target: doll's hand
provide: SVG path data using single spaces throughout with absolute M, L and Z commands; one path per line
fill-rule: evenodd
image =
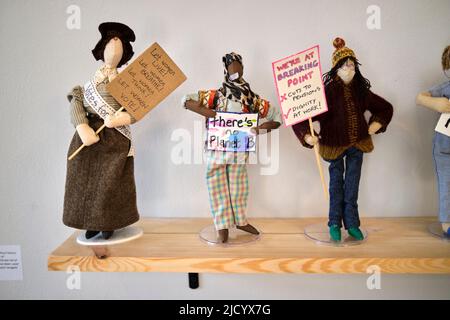
M 104 122 L 107 127 L 109 128 L 113 128 L 131 124 L 131 117 L 129 113 L 127 112 L 119 112 L 118 114 L 112 115 L 107 115 Z
M 119 74 L 114 73 L 108 76 L 108 78 L 109 82 L 113 81 L 117 76 Z
M 98 142 L 100 138 L 99 137 L 99 136 L 95 134 L 95 132 L 89 125 L 84 123 L 85 124 L 81 124 L 77 125 L 76 129 L 78 134 L 84 145 L 89 146 Z
M 185 103 L 185 107 L 188 109 L 195 108 L 199 108 L 203 106 L 201 101 L 189 100 L 188 99 Z
M 304 138 L 307 143 L 312 146 L 315 146 L 319 141 L 318 137 L 314 136 L 309 135 L 311 134 L 306 134 Z
M 378 122 L 375 121 L 371 123 L 368 129 L 368 133 L 371 135 L 373 135 L 383 126 Z
M 450 100 L 445 97 L 436 97 L 438 98 L 434 98 L 434 100 L 433 104 L 435 104 L 436 110 L 441 113 L 450 113 Z

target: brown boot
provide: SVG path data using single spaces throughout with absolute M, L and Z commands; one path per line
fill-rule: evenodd
M 260 234 L 258 230 L 256 228 L 249 224 L 248 224 L 244 226 L 236 226 L 236 228 L 252 234 L 258 235 Z
M 229 233 L 228 229 L 220 229 L 222 230 L 218 230 L 218 239 L 220 243 L 226 243 L 228 240 Z

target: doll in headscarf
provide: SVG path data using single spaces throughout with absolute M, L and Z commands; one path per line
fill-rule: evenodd
M 259 234 L 258 230 L 247 221 L 246 214 L 248 191 L 248 181 L 246 165 L 248 158 L 248 152 L 232 152 L 208 151 L 207 158 L 207 172 L 206 177 L 210 201 L 210 205 L 219 242 L 224 243 L 228 241 L 229 228 L 235 226 L 239 229 L 254 234 Z M 225 112 L 248 113 L 257 113 L 265 122 L 256 128 L 255 132 L 259 134 L 261 130 L 269 130 L 278 128 L 281 123 L 280 114 L 268 101 L 261 98 L 251 90 L 249 83 L 244 80 L 242 57 L 238 54 L 232 52 L 221 58 L 224 65 L 224 82 L 218 90 L 199 91 L 198 93 L 185 96 L 183 102 L 185 108 L 209 118 L 215 118 L 216 111 Z
M 70 106 L 71 121 L 76 130 L 69 148 L 69 156 L 82 144 L 89 146 L 85 148 L 74 158 L 67 161 L 67 173 L 65 191 L 63 221 L 66 226 L 86 230 L 85 236 L 88 240 L 100 233 L 104 239 L 110 238 L 115 230 L 123 228 L 138 221 L 139 217 L 136 204 L 136 192 L 134 176 L 134 162 L 129 125 L 135 121 L 128 112 L 122 112 L 115 114 L 121 107 L 106 89 L 106 85 L 118 74 L 117 68 L 122 66 L 130 60 L 134 53 L 130 42 L 135 41 L 135 34 L 129 27 L 123 24 L 114 22 L 104 22 L 98 27 L 102 37 L 92 51 L 95 60 L 103 60 L 104 64 L 96 71 L 91 80 L 83 86 L 75 86 L 68 95 Z M 95 131 L 105 123 L 107 127 L 97 135 Z
M 439 132 L 435 132 L 433 143 L 433 157 L 435 164 L 437 178 L 439 197 L 439 220 L 441 224 L 444 235 L 450 238 L 450 137 Z M 441 62 L 444 73 L 448 79 L 444 83 L 435 86 L 428 91 L 420 93 L 417 97 L 417 104 L 424 106 L 439 113 L 450 113 L 450 46 L 447 46 L 443 52 Z
M 359 69 L 359 63 L 353 50 L 345 46 L 344 39 L 336 38 L 333 43 L 335 50 L 332 57 L 332 69 L 327 73 L 323 75 L 328 111 L 311 119 L 320 123 L 320 136 L 311 136 L 308 122 L 302 122 L 293 126 L 293 130 L 300 141 L 305 147 L 311 148 L 319 142 L 319 152 L 323 159 L 329 163 L 329 191 L 330 197 L 328 226 L 332 241 L 341 241 L 341 233 L 342 221 L 350 236 L 361 241 L 364 237 L 360 229 L 360 223 L 358 207 L 358 194 L 363 158 L 363 154 L 371 152 L 374 148 L 371 136 L 385 131 L 393 115 L 393 108 L 390 103 L 370 90 L 370 81 L 363 77 Z M 368 123 L 366 120 L 364 114 L 367 110 L 372 114 Z

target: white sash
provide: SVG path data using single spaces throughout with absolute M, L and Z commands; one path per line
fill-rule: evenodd
M 117 111 L 107 103 L 101 96 L 98 92 L 94 81 L 88 81 L 84 86 L 84 97 L 88 103 L 104 121 L 107 115 L 114 115 Z M 114 128 L 118 131 L 123 135 L 130 140 L 131 144 L 129 152 L 127 156 L 135 156 L 135 151 L 131 135 L 130 126 L 127 125 Z

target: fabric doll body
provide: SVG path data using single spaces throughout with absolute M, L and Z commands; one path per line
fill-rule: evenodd
M 227 242 L 228 229 L 234 226 L 242 230 L 255 234 L 260 233 L 248 223 L 246 216 L 248 193 L 248 179 L 247 172 L 248 152 L 226 152 L 207 150 L 207 169 L 206 178 L 209 195 L 211 212 L 214 218 L 215 227 L 219 234 L 219 241 Z M 261 129 L 275 129 L 281 124 L 280 113 L 265 100 L 256 95 L 253 96 L 248 84 L 242 79 L 235 79 L 242 84 L 231 83 L 228 79 L 230 75 L 226 68 L 225 74 L 226 79 L 222 87 L 217 90 L 200 91 L 196 94 L 187 95 L 185 100 L 198 101 L 198 107 L 187 107 L 189 101 L 183 103 L 187 108 L 209 117 L 214 117 L 216 112 L 257 113 L 264 123 L 258 127 Z M 244 93 L 249 93 L 248 97 L 241 97 Z M 226 67 L 228 66 L 224 61 Z
M 215 226 L 217 230 L 224 229 L 228 229 L 235 225 L 241 227 L 247 225 L 246 213 L 248 193 L 248 181 L 246 164 L 248 163 L 249 152 L 225 152 L 208 150 L 207 153 L 207 172 L 206 177 L 210 200 L 211 210 L 213 214 Z M 211 103 L 205 105 L 215 111 L 228 112 L 232 112 L 249 113 L 241 103 L 235 99 L 226 98 L 220 90 L 213 92 L 218 97 L 215 99 L 210 99 Z M 261 107 L 259 113 L 260 119 L 280 122 L 279 115 L 275 110 L 267 101 L 260 99 Z M 212 92 L 208 91 L 205 96 L 208 97 Z
M 443 228 L 449 237 L 450 235 L 449 229 L 450 227 L 450 137 L 439 132 L 435 132 L 433 143 L 433 156 L 435 164 L 439 196 L 439 221 L 443 224 Z M 434 87 L 429 90 L 431 97 L 444 97 L 450 100 L 450 81 L 448 81 L 441 85 Z
M 359 185 L 363 160 L 363 154 L 371 152 L 374 148 L 371 133 L 379 133 L 384 132 L 392 117 L 393 109 L 391 104 L 371 91 L 366 87 L 364 94 L 360 94 L 360 79 L 350 79 L 347 84 L 336 73 L 336 69 L 340 68 L 346 59 L 353 61 L 355 67 L 358 61 L 352 57 L 353 51 L 346 56 L 342 57 L 343 61 L 335 60 L 332 76 L 325 84 L 325 91 L 328 107 L 328 111 L 311 119 L 320 123 L 320 135 L 312 143 L 308 122 L 302 122 L 293 126 L 293 130 L 303 146 L 311 148 L 314 143 L 319 143 L 319 152 L 324 160 L 329 162 L 329 173 L 330 177 L 329 188 L 330 197 L 329 218 L 330 235 L 333 240 L 340 241 L 340 229 L 343 223 L 349 234 L 360 240 L 364 237 L 359 229 L 360 223 L 358 208 L 358 199 Z M 367 123 L 364 114 L 367 110 L 372 114 Z
M 450 237 L 450 137 L 439 132 L 435 132 L 433 140 L 433 158 L 435 166 L 438 187 L 439 199 L 439 220 L 441 223 L 443 231 L 447 237 Z M 450 113 L 450 80 L 433 87 L 426 92 L 420 93 L 417 97 L 417 103 L 440 113 Z M 450 45 L 444 51 L 442 57 L 442 66 L 444 71 L 450 71 Z
M 442 225 L 442 229 L 446 232 L 447 236 L 450 236 L 449 227 L 450 229 L 450 137 L 439 132 L 435 132 L 433 140 L 433 156 L 436 172 L 439 195 L 439 220 Z M 431 97 L 437 98 L 440 97 L 445 97 L 446 99 L 450 99 L 450 80 L 440 85 L 434 87 L 429 90 Z
M 122 106 L 112 97 L 106 89 L 106 85 L 117 75 L 117 67 L 127 62 L 133 54 L 129 41 L 134 41 L 134 32 L 128 27 L 120 23 L 106 22 L 99 26 L 102 38 L 92 52 L 97 60 L 102 60 L 106 63 L 94 73 L 92 80 L 81 86 L 76 86 L 68 95 L 70 106 L 71 121 L 77 131 L 72 138 L 68 153 L 70 156 L 81 144 L 87 146 L 75 157 L 67 162 L 67 170 L 64 203 L 63 223 L 70 227 L 86 230 L 86 238 L 90 238 L 102 231 L 103 238 L 107 239 L 112 236 L 114 230 L 123 228 L 140 220 L 136 204 L 136 190 L 134 176 L 134 161 L 128 125 L 135 122 L 128 112 L 117 112 Z M 104 125 L 107 125 L 97 136 L 95 131 Z
M 136 204 L 136 191 L 134 177 L 134 158 L 128 155 L 131 144 L 129 140 L 114 128 L 105 128 L 99 134 L 99 141 L 85 149 L 78 155 L 67 163 L 67 172 L 63 222 L 67 226 L 79 229 L 97 231 L 112 231 L 125 227 L 138 221 L 139 217 Z M 95 130 L 102 126 L 104 122 L 90 106 L 86 100 L 83 88 L 77 85 L 68 96 L 71 103 L 71 121 L 75 127 L 80 124 L 85 123 Z M 106 79 L 97 86 L 98 92 L 105 101 L 117 111 L 121 107 L 105 88 L 109 80 Z M 83 144 L 78 133 L 74 133 L 69 149 L 69 155 Z

